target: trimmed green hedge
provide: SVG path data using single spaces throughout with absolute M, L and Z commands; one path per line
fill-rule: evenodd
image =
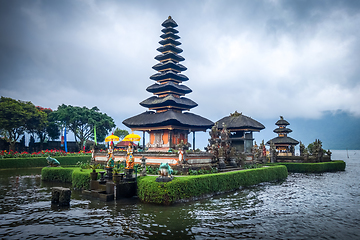
M 271 166 L 276 165 L 284 165 L 288 168 L 288 172 L 297 173 L 320 173 L 327 172 L 340 171 L 344 171 L 346 167 L 346 163 L 344 161 L 340 160 L 335 160 L 330 162 L 310 163 L 282 163 L 266 164 Z
M 7 168 L 20 168 L 39 167 L 44 167 L 48 165 L 47 161 L 45 157 L 32 157 L 30 158 L 8 158 L 0 159 L 0 169 Z M 91 160 L 91 156 L 58 156 L 53 158 L 57 159 L 60 163 L 60 165 L 64 166 L 69 165 L 75 165 L 78 161 L 82 162 L 86 162 Z
M 42 169 L 41 174 L 41 179 L 44 181 L 70 182 L 72 182 L 72 187 L 76 189 L 89 189 L 90 181 L 90 173 L 93 171 L 90 169 L 72 168 L 54 167 L 53 167 L 46 167 Z M 97 169 L 98 173 L 100 171 L 105 171 L 102 169 Z M 100 178 L 100 174 L 98 174 L 98 178 Z
M 170 182 L 164 183 L 155 181 L 156 176 L 138 177 L 138 197 L 144 202 L 169 205 L 181 199 L 189 199 L 195 197 L 199 197 L 206 194 L 209 194 L 237 189 L 242 186 L 249 186 L 264 182 L 286 179 L 288 174 L 287 170 L 285 166 L 274 166 L 270 167 L 267 167 L 231 172 L 213 174 L 192 176 L 176 177 Z
M 72 182 L 72 174 L 74 169 L 73 168 L 53 167 L 46 167 L 41 170 L 41 179 L 44 181 L 66 182 Z

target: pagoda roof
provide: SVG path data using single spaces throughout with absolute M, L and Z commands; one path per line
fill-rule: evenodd
M 159 44 L 164 45 L 168 44 L 172 44 L 176 46 L 182 45 L 181 44 L 180 42 L 175 40 L 176 39 L 168 38 L 160 41 L 159 40 Z
M 171 44 L 169 44 L 167 45 L 161 46 L 158 48 L 156 50 L 162 53 L 165 52 L 170 51 L 178 54 L 184 51 L 182 49 Z
M 185 81 L 190 80 L 185 75 L 181 74 L 175 72 L 170 70 L 171 71 L 161 72 L 157 73 L 151 76 L 150 75 L 150 79 L 157 81 L 159 81 L 167 79 L 172 79 L 180 81 Z
M 165 97 L 163 97 L 153 96 L 141 102 L 140 105 L 144 107 L 151 108 L 163 107 L 170 106 L 178 108 L 186 109 L 190 109 L 196 107 L 198 104 L 191 100 L 187 98 L 183 97 L 177 98 L 179 97 L 175 97 L 171 94 L 170 94 Z
M 179 36 L 174 34 L 175 33 L 170 32 L 166 32 L 168 33 L 165 33 L 159 36 L 164 39 L 169 38 L 176 39 L 174 40 L 181 38 Z
M 285 136 L 283 137 L 276 137 L 270 140 L 265 144 L 268 144 L 269 146 L 270 142 L 273 142 L 273 144 L 277 145 L 281 144 L 296 145 L 299 143 L 298 141 L 290 137 Z
M 177 70 L 181 72 L 182 71 L 186 71 L 187 69 L 186 67 L 180 64 L 170 60 L 166 62 L 161 62 L 157 64 L 152 67 L 155 70 L 160 71 L 166 69 L 172 69 Z
M 277 129 L 273 130 L 273 132 L 278 133 L 290 133 L 293 131 L 291 129 L 287 128 L 275 128 Z
M 176 84 L 172 82 L 168 82 L 164 84 L 160 84 L 156 83 L 150 86 L 146 89 L 148 92 L 155 93 L 163 92 L 168 91 L 175 92 L 180 94 L 184 94 L 191 93 L 192 91 L 190 88 L 184 85 L 182 85 Z
M 169 16 L 168 19 L 165 20 L 161 25 L 164 27 L 171 27 L 173 28 L 178 26 L 176 22 L 170 17 L 172 16 Z
M 171 52 L 166 52 L 168 53 L 161 54 L 156 56 L 155 59 L 159 61 L 165 60 L 167 59 L 171 59 L 176 61 L 178 62 L 186 60 L 181 56 L 175 53 Z
M 221 119 L 217 122 L 217 128 L 221 129 L 223 128 L 223 124 L 225 124 L 227 129 L 231 131 L 232 130 L 242 130 L 252 129 L 258 131 L 266 128 L 265 127 L 265 126 L 259 122 L 249 117 L 242 114 L 232 114 L 229 116 L 225 117 Z
M 171 27 L 167 27 L 161 30 L 163 33 L 171 32 L 175 34 L 179 33 L 179 31 Z
M 274 124 L 279 126 L 282 125 L 290 125 L 290 123 L 288 121 L 284 120 L 282 116 L 280 116 L 280 120 L 279 120 Z
M 204 130 L 208 129 L 212 127 L 214 123 L 211 121 L 205 118 L 195 114 L 187 112 L 185 113 L 177 112 L 172 110 L 168 110 L 168 111 L 157 113 L 153 111 L 147 111 L 133 117 L 127 119 L 122 122 L 124 125 L 130 128 L 146 128 L 162 126 L 171 125 L 186 127 L 190 129 L 193 128 L 203 128 Z

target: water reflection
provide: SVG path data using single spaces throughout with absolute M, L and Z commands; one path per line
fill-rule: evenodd
M 167 207 L 141 203 L 135 198 L 112 202 L 108 203 L 84 198 L 79 191 L 72 191 L 71 207 L 65 208 L 52 207 L 50 203 L 51 187 L 56 186 L 69 186 L 59 183 L 48 183 L 40 181 L 40 169 L 0 171 L 0 238 L 8 239 L 69 238 L 88 238 L 126 239 L 130 238 L 151 239 L 205 239 L 214 238 L 239 239 L 244 238 L 285 239 L 317 239 L 321 237 L 325 239 L 359 239 L 360 235 L 358 226 L 360 222 L 360 185 L 357 173 L 360 169 L 360 159 L 352 156 L 349 160 L 345 157 L 347 168 L 345 172 L 317 174 L 290 174 L 286 182 L 268 183 L 193 202 L 181 203 Z M 345 151 L 337 153 L 346 155 Z

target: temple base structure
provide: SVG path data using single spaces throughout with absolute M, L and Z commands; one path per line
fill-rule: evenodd
M 163 163 L 168 163 L 173 169 L 177 170 L 185 168 L 202 168 L 211 167 L 215 166 L 212 161 L 213 155 L 209 153 L 205 152 L 201 152 L 187 153 L 181 157 L 178 153 L 160 152 L 134 152 L 133 155 L 135 164 L 142 164 L 142 157 L 146 157 L 146 165 L 152 165 L 157 166 Z M 106 152 L 95 152 L 94 157 L 94 164 L 100 164 L 105 165 L 107 162 Z M 126 152 L 122 151 L 118 152 L 114 152 L 114 158 L 115 166 L 120 162 L 124 162 L 126 159 Z

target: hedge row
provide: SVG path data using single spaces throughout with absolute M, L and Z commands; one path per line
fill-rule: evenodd
M 259 183 L 286 179 L 288 174 L 287 170 L 285 166 L 274 166 L 270 167 L 266 167 L 232 172 L 203 175 L 192 176 L 176 177 L 170 182 L 164 183 L 155 181 L 156 176 L 138 177 L 138 197 L 144 202 L 169 205 L 181 199 L 189 199 L 207 194 L 211 194 L 221 192 L 237 189 L 242 186 L 247 186 L 254 185 Z
M 284 163 L 266 164 L 271 166 L 276 165 L 284 165 L 288 168 L 288 172 L 297 173 L 320 173 L 327 172 L 340 171 L 344 171 L 346 167 L 346 163 L 344 161 L 340 160 L 337 160 L 329 162 L 311 163 Z
M 8 158 L 0 159 L 0 169 L 7 168 L 20 168 L 39 167 L 44 167 L 48 165 L 46 158 L 47 157 L 32 157 L 30 158 Z M 56 159 L 61 163 L 59 164 L 63 166 L 70 165 L 76 165 L 77 162 L 86 162 L 91 160 L 91 156 L 58 156 L 54 158 Z
M 91 169 L 72 168 L 54 167 L 46 167 L 42 169 L 41 174 L 41 179 L 44 181 L 66 182 L 70 182 L 72 183 L 72 187 L 76 189 L 89 189 L 90 179 L 90 175 Z M 98 173 L 100 171 L 105 171 L 102 169 L 97 169 Z M 101 177 L 99 173 L 98 178 Z

